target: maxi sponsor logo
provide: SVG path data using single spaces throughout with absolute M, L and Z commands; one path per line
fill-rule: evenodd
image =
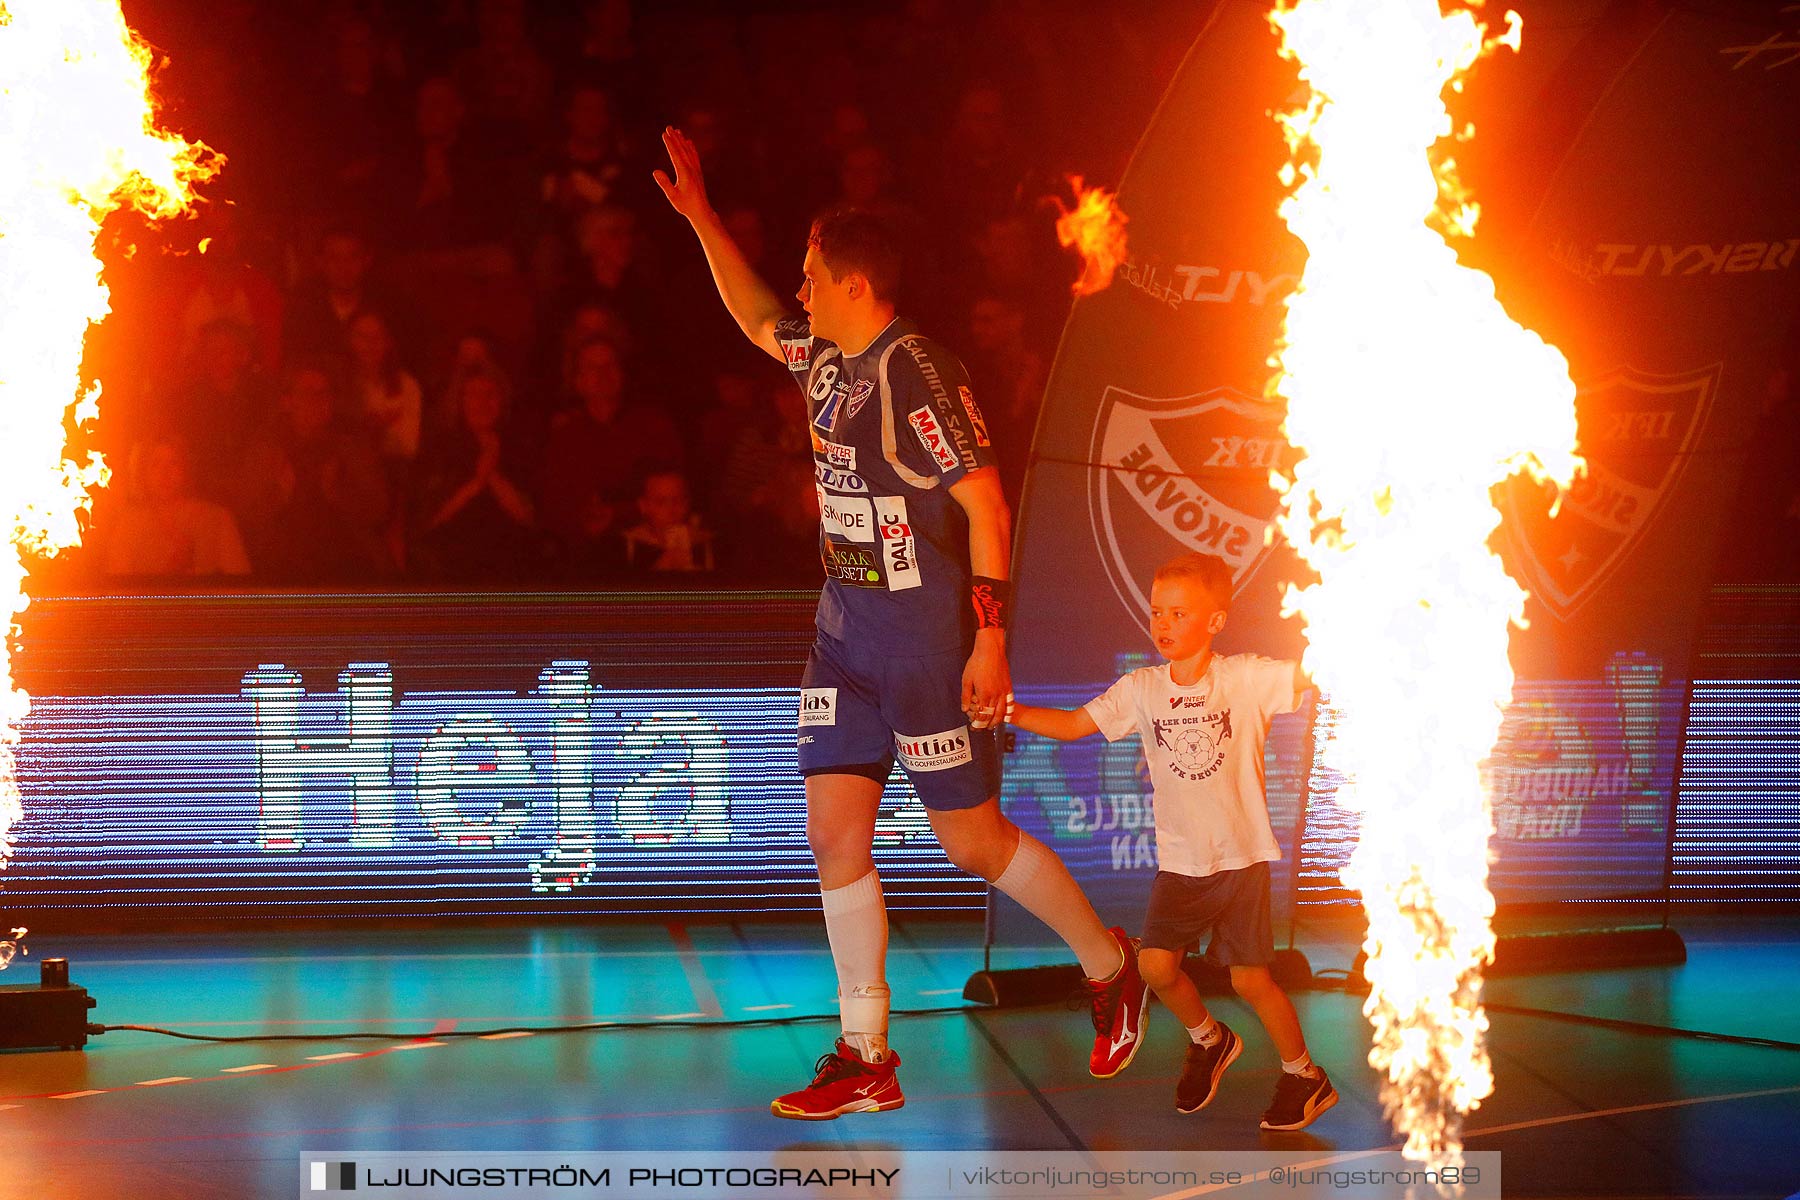
M 923 585 L 917 557 L 914 536 L 909 523 L 905 497 L 876 497 L 874 504 L 883 560 L 887 567 L 888 588 L 892 591 L 909 590 Z
M 913 772 L 936 772 L 972 762 L 972 749 L 967 725 L 938 733 L 916 736 L 897 734 L 895 741 L 898 757 L 907 770 Z
M 1271 471 L 1289 464 L 1292 453 L 1279 431 L 1279 408 L 1226 387 L 1172 399 L 1149 398 L 1109 385 L 1098 407 L 1090 447 L 1089 506 L 1093 534 L 1118 598 L 1133 620 L 1147 632 L 1148 581 L 1143 572 L 1183 550 L 1221 556 L 1231 567 L 1240 588 L 1268 552 L 1264 537 L 1279 499 L 1270 484 Z
M 955 469 L 959 463 L 957 454 L 946 437 L 943 425 L 938 416 L 930 406 L 923 406 L 909 413 L 908 421 L 914 430 L 921 444 L 942 472 Z
M 1520 475 L 1505 487 L 1503 509 L 1515 568 L 1523 571 L 1533 593 L 1559 619 L 1567 620 L 1602 588 L 1647 534 L 1686 471 L 1704 435 L 1724 366 L 1716 364 L 1673 375 L 1655 374 L 1624 366 L 1578 385 L 1576 401 L 1579 446 L 1588 466 L 1552 512 L 1553 493 Z
M 810 340 L 781 341 L 781 346 L 784 359 L 791 370 L 797 373 L 805 371 L 809 367 L 811 344 Z
M 957 409 L 931 356 L 926 352 L 920 339 L 908 337 L 900 342 L 917 367 L 932 396 L 940 430 L 934 437 L 953 441 L 954 447 L 944 442 L 941 449 L 928 442 L 926 446 L 945 470 L 953 469 L 958 462 L 966 469 L 974 469 L 977 464 L 970 434 L 964 430 Z M 926 433 L 920 427 L 919 413 L 926 410 L 916 410 L 908 419 L 919 432 L 922 441 L 926 440 Z

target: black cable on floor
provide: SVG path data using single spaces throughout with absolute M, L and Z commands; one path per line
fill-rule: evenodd
M 779 1017 L 705 1021 L 636 1020 L 548 1026 L 520 1026 L 491 1029 L 454 1030 L 434 1033 L 395 1033 L 357 1032 L 302 1034 L 200 1035 L 146 1025 L 87 1025 L 88 1035 L 125 1031 L 152 1033 L 179 1039 L 215 1043 L 237 1043 L 290 1041 L 301 1042 L 363 1040 L 412 1042 L 460 1038 L 477 1038 L 508 1034 L 550 1034 L 615 1030 L 679 1028 L 698 1029 L 774 1027 L 838 1020 L 836 1012 Z M 890 1018 L 952 1014 L 972 1011 L 966 1004 L 942 1007 L 893 1011 Z
M 1680 1037 L 1698 1040 L 1794 1051 L 1800 1051 L 1800 1043 L 1745 1035 L 1736 1035 L 1614 1019 L 1561 1011 L 1483 1002 L 1483 1007 L 1489 1011 L 1588 1025 L 1647 1035 Z

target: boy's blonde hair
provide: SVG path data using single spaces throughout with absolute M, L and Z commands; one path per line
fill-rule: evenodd
M 1155 572 L 1153 582 L 1168 579 L 1192 579 L 1200 583 L 1220 611 L 1229 611 L 1233 593 L 1234 579 L 1231 567 L 1221 558 L 1196 552 L 1188 552 L 1166 561 Z

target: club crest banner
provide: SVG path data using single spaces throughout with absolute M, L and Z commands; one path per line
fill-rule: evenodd
M 1456 247 L 1462 260 L 1491 274 L 1506 310 L 1569 357 L 1586 475 L 1562 498 L 1521 478 L 1495 490 L 1504 524 L 1492 543 L 1532 598 L 1512 645 L 1521 694 L 1489 770 L 1504 792 L 1493 884 L 1503 902 L 1639 894 L 1661 886 L 1691 642 L 1723 529 L 1758 516 L 1730 511 L 1761 407 L 1784 362 L 1800 289 L 1800 163 L 1790 136 L 1800 124 L 1800 63 L 1752 52 L 1793 14 L 1664 12 L 1582 26 L 1524 4 L 1524 52 L 1482 62 L 1467 92 L 1477 137 L 1455 155 L 1485 212 L 1478 239 Z M 1075 704 L 1110 685 L 1126 662 L 1145 661 L 1148 584 L 1157 565 L 1185 549 L 1220 554 L 1234 569 L 1236 595 L 1218 650 L 1298 657 L 1304 632 L 1281 612 L 1282 592 L 1300 571 L 1291 549 L 1265 535 L 1276 501 L 1269 474 L 1293 462 L 1267 365 L 1306 255 L 1278 218 L 1285 145 L 1271 115 L 1303 95 L 1259 4 L 1215 3 L 1120 182 L 1129 256 L 1109 289 L 1077 301 L 1064 333 L 1037 426 L 1018 525 L 1013 673 L 1018 695 Z M 1021 733 L 1003 797 L 1017 817 L 1107 805 L 1102 776 L 1074 746 L 1046 750 Z M 1288 856 L 1326 897 L 1356 828 L 1313 783 L 1315 813 L 1304 828 L 1276 829 Z M 1078 854 L 1066 828 L 1057 844 L 1098 894 L 1117 898 L 1108 919 L 1135 921 L 1154 865 L 1095 846 Z M 1300 752 L 1303 737 L 1273 737 L 1271 754 Z M 1271 757 L 1270 781 L 1301 776 Z M 1368 303 L 1380 305 L 1384 279 L 1370 279 Z M 1455 378 L 1445 379 L 1444 404 L 1459 403 Z

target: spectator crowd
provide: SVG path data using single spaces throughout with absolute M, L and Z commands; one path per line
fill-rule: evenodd
M 1183 6 L 905 0 L 864 5 L 518 0 L 261 5 L 244 0 L 126 0 L 127 15 L 168 58 L 159 78 L 168 122 L 229 160 L 196 217 L 177 230 L 130 231 L 138 252 L 115 247 L 115 317 L 90 344 L 90 365 L 107 381 L 100 443 L 115 471 L 69 570 L 121 586 L 178 576 L 261 586 L 623 586 L 656 577 L 804 586 L 817 579 L 816 509 L 802 398 L 783 369 L 745 343 L 716 299 L 703 259 L 651 180 L 665 124 L 679 125 L 698 143 L 715 203 L 746 254 L 778 292 L 796 286 L 810 216 L 846 204 L 884 214 L 910 245 L 903 310 L 963 357 L 1001 450 L 1014 502 L 1075 269 L 1053 238 L 1054 204 L 1071 173 L 1115 179 L 1190 35 Z

